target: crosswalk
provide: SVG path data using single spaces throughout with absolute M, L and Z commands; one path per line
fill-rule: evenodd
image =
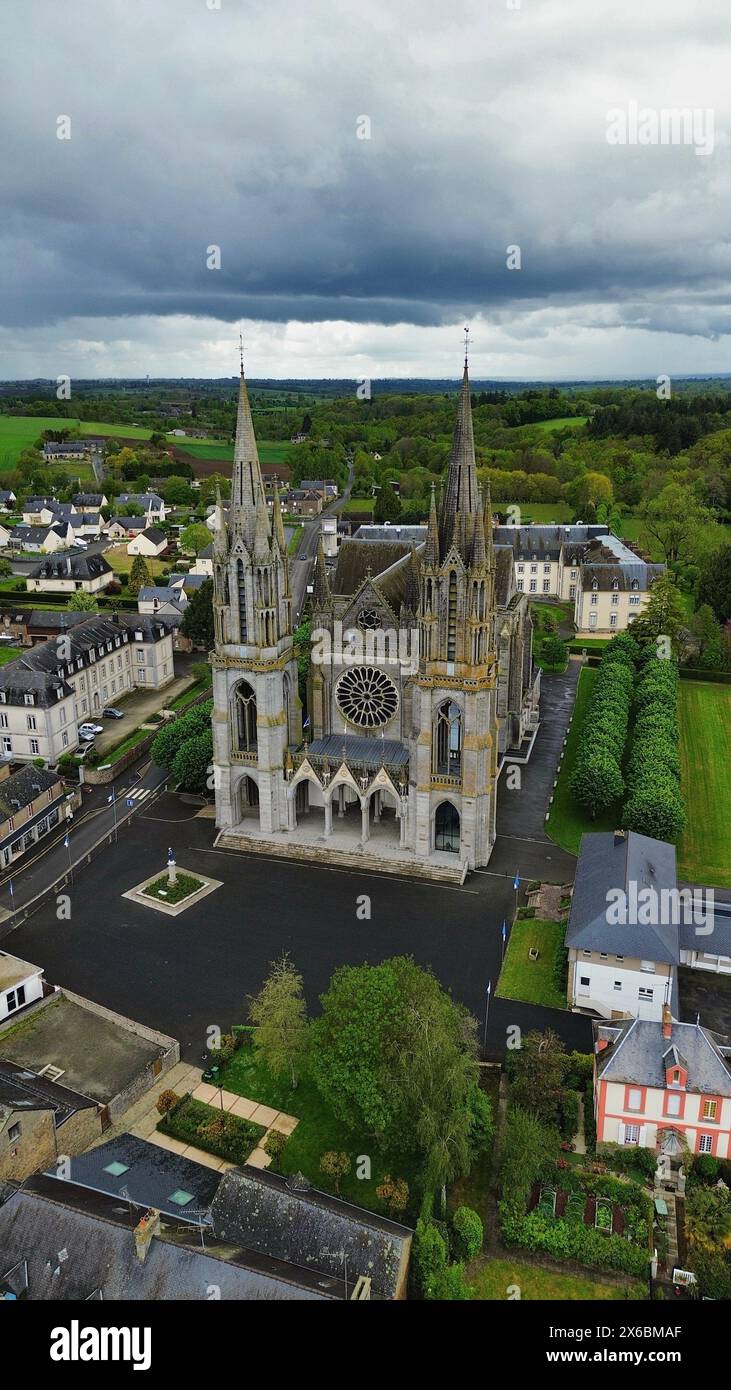
M 124 793 L 124 797 L 127 805 L 131 807 L 144 801 L 151 793 L 151 789 L 137 788 Z

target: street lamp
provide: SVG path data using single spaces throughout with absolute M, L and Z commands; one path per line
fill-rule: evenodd
M 486 1053 L 487 1037 L 488 1021 L 489 1007 L 491 995 L 491 980 L 487 983 L 486 993 L 484 1027 L 483 1048 L 483 1053 Z

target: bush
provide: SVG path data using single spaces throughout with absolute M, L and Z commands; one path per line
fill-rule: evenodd
M 386 1174 L 383 1181 L 376 1189 L 376 1195 L 390 1216 L 395 1219 L 404 1212 L 408 1204 L 409 1196 L 409 1187 L 405 1179 L 399 1178 L 392 1178 L 390 1174 Z
M 679 787 L 660 771 L 654 784 L 645 783 L 635 789 L 626 804 L 623 819 L 625 828 L 662 841 L 675 842 L 684 829 L 686 821 L 684 806 Z
M 268 1133 L 263 1146 L 272 1159 L 272 1167 L 277 1170 L 289 1137 L 280 1131 L 272 1129 Z
M 719 1170 L 718 1160 L 712 1155 L 708 1154 L 699 1154 L 694 1157 L 692 1167 L 692 1174 L 702 1182 L 707 1183 L 715 1182 L 718 1180 Z
M 321 1172 L 333 1180 L 336 1194 L 339 1195 L 341 1178 L 349 1173 L 351 1168 L 351 1160 L 348 1153 L 331 1150 L 325 1152 L 321 1157 L 319 1166 Z
M 470 1260 L 481 1250 L 484 1238 L 483 1224 L 477 1212 L 466 1206 L 461 1206 L 456 1210 L 452 1219 L 452 1226 L 456 1250 L 461 1260 Z
M 203 1149 L 236 1164 L 244 1164 L 264 1133 L 263 1127 L 226 1112 L 221 1113 L 212 1106 L 188 1097 L 161 1119 L 158 1129 L 186 1143 Z
M 488 1097 L 480 1088 L 477 1083 L 470 1087 L 467 1099 L 467 1106 L 470 1117 L 470 1133 L 469 1140 L 473 1160 L 491 1147 L 494 1138 L 495 1130 L 492 1106 Z
M 159 1114 L 165 1115 L 179 1103 L 180 1097 L 173 1089 L 168 1089 L 161 1092 L 156 1103 L 156 1107 Z
M 622 1236 L 605 1233 L 578 1223 L 552 1217 L 536 1209 L 524 1215 L 517 1214 L 510 1204 L 502 1201 L 499 1205 L 504 1240 L 508 1244 L 543 1253 L 560 1260 L 573 1259 L 590 1267 L 611 1269 L 641 1277 L 648 1271 L 648 1249 L 632 1244 Z
M 562 1137 L 566 1140 L 571 1140 L 577 1132 L 579 1120 L 579 1094 L 573 1090 L 567 1089 L 562 1092 L 559 1103 L 559 1109 L 560 1121 L 559 1126 Z
M 607 809 L 620 798 L 624 790 L 624 784 L 619 766 L 615 757 L 609 752 L 594 751 L 579 759 L 571 776 L 569 785 L 572 794 L 576 799 L 590 814 L 593 819 L 601 812 Z
M 447 1260 L 447 1249 L 445 1241 L 432 1221 L 421 1216 L 417 1222 L 413 1241 L 412 1258 L 412 1265 L 415 1282 L 420 1293 L 425 1297 L 433 1296 L 430 1292 L 436 1285 L 438 1278 L 446 1268 Z
M 463 1270 L 461 1264 L 454 1264 L 447 1267 L 438 1274 L 432 1282 L 429 1292 L 424 1295 L 428 1300 L 449 1301 L 464 1301 L 472 1298 L 472 1288 L 464 1282 Z

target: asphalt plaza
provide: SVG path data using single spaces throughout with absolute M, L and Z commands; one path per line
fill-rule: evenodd
M 272 961 L 287 950 L 303 976 L 309 1008 L 314 1012 L 333 970 L 341 964 L 376 963 L 391 955 L 408 954 L 433 970 L 440 982 L 478 1018 L 482 1033 L 488 980 L 496 988 L 502 950 L 501 925 L 512 918 L 515 901 L 512 867 L 469 877 L 463 888 L 248 855 L 214 848 L 215 826 L 172 795 L 164 795 L 120 831 L 118 844 L 109 844 L 75 874 L 69 920 L 57 920 L 55 899 L 47 897 L 19 927 L 3 938 L 1 947 L 43 966 L 47 978 L 179 1039 L 184 1059 L 193 1062 L 204 1058 L 207 1029 L 213 1025 L 226 1029 L 245 1020 L 249 997 L 259 989 Z M 188 870 L 222 880 L 222 888 L 174 920 L 152 912 L 121 896 L 145 877 L 164 870 L 170 845 Z M 588 1021 L 578 1015 L 490 998 L 488 1052 L 503 1054 L 507 1027 L 555 1027 L 571 1046 L 589 1050 Z M 370 899 L 370 917 L 363 918 L 362 898 Z

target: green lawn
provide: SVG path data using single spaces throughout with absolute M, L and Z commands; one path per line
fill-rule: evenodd
M 7 664 L 23 654 L 23 649 L 4 644 L 0 644 L 0 666 Z
M 319 1189 L 335 1192 L 334 1181 L 321 1172 L 319 1165 L 321 1156 L 329 1150 L 344 1151 L 351 1157 L 351 1172 L 340 1180 L 340 1195 L 353 1203 L 371 1209 L 382 1211 L 375 1190 L 386 1174 L 405 1178 L 409 1185 L 413 1208 L 404 1218 L 418 1214 L 414 1174 L 403 1160 L 391 1159 L 379 1152 L 372 1138 L 360 1132 L 350 1132 L 332 1113 L 322 1100 L 313 1082 L 305 1074 L 293 1091 L 287 1080 L 273 1077 L 253 1046 L 244 1045 L 235 1054 L 222 1076 L 224 1088 L 296 1116 L 300 1122 L 288 1141 L 280 1163 L 280 1170 L 286 1173 L 300 1171 Z M 359 1179 L 356 1174 L 357 1159 L 364 1154 L 371 1160 L 371 1178 Z
M 185 873 L 177 873 L 176 882 L 171 884 L 166 872 L 142 891 L 145 896 L 158 899 L 162 897 L 170 904 L 178 904 L 198 891 L 203 885 L 201 880 Z
M 468 1271 L 468 1282 L 474 1286 L 476 1300 L 503 1301 L 519 1297 L 521 1301 L 642 1300 L 647 1296 L 643 1286 L 630 1284 L 608 1284 L 593 1281 L 590 1276 L 558 1273 L 531 1263 L 523 1263 L 517 1259 L 495 1259 L 480 1257 Z
M 731 687 L 708 682 L 680 681 L 679 691 L 680 745 L 683 789 L 687 815 L 687 827 L 677 845 L 678 876 L 698 884 L 719 887 L 731 887 L 731 802 L 728 791 L 731 741 Z
M 588 418 L 585 416 L 579 416 L 575 417 L 559 417 L 535 423 L 533 427 L 546 432 L 550 432 L 565 428 L 579 428 L 585 424 Z
M 515 920 L 512 926 L 496 992 L 499 997 L 509 998 L 557 1008 L 567 1008 L 566 995 L 558 983 L 560 965 L 564 954 L 565 924 L 535 919 Z M 534 947 L 539 953 L 537 960 L 530 960 L 529 952 Z
M 233 444 L 223 440 L 199 440 L 183 438 L 172 439 L 169 435 L 167 440 L 182 451 L 196 458 L 217 461 L 223 465 L 233 463 Z M 264 464 L 275 463 L 288 463 L 293 446 L 289 441 L 271 441 L 257 439 L 257 446 L 260 462 Z
M 575 707 L 565 753 L 546 828 L 548 835 L 558 844 L 571 853 L 578 854 L 581 837 L 584 832 L 613 830 L 620 823 L 619 814 L 621 807 L 612 807 L 592 821 L 584 810 L 574 803 L 569 787 L 569 781 L 574 765 L 582 724 L 586 714 L 598 668 L 584 667 L 580 674 Z
M 304 529 L 302 525 L 297 525 L 294 530 L 288 545 L 288 553 L 291 557 L 296 553 L 302 531 Z

